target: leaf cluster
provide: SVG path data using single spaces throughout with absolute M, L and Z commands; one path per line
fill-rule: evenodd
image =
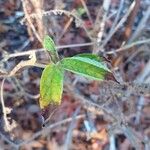
M 103 58 L 98 56 L 94 54 L 87 53 L 81 54 L 76 55 L 72 57 L 67 57 L 60 60 L 59 56 L 58 55 L 54 41 L 48 36 L 46 36 L 43 43 L 43 47 L 50 52 L 50 54 L 52 62 L 46 66 L 42 74 L 40 82 L 40 107 L 43 108 L 49 105 L 50 104 L 54 104 L 58 105 L 61 103 L 61 99 L 63 91 L 63 85 L 64 75 L 65 71 L 69 71 L 88 78 L 96 80 L 104 80 L 105 76 L 109 73 L 111 72 L 105 63 Z

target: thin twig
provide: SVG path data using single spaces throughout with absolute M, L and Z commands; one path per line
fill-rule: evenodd
M 103 7 L 101 5 L 100 7 L 96 17 L 94 24 L 94 29 L 98 26 L 100 17 L 101 17 L 103 11 Z
M 110 139 L 110 146 L 109 150 L 116 150 L 116 147 L 115 138 L 114 134 L 112 134 L 109 139 Z
M 27 2 L 26 4 L 26 0 L 22 0 L 22 3 L 25 14 L 25 16 L 28 22 L 30 27 L 33 31 L 33 32 L 39 41 L 41 43 L 42 43 L 42 39 L 41 38 L 37 32 L 32 22 L 29 14 L 28 13 L 26 6 Z
M 144 52 L 149 55 L 150 53 L 149 49 L 147 47 L 147 50 L 145 46 L 142 46 L 138 48 L 137 51 L 136 51 L 131 55 L 129 56 L 127 60 L 123 63 L 123 67 L 127 65 L 126 64 L 130 62 L 133 58 L 135 58 L 138 54 L 143 52 L 144 54 Z
M 89 33 L 89 32 L 85 25 L 84 24 L 83 20 L 79 17 L 76 15 L 75 10 L 71 12 L 70 12 L 66 10 L 56 9 L 54 10 L 46 11 L 41 14 L 32 14 L 28 16 L 30 18 L 37 18 L 35 17 L 39 15 L 46 16 L 53 14 L 56 15 L 61 15 L 65 14 L 66 16 L 75 18 L 76 20 L 79 24 L 79 26 L 83 28 L 87 34 L 87 35 L 93 42 L 93 39 Z M 22 23 L 27 20 L 27 17 L 23 17 L 25 18 L 23 20 L 22 18 Z
M 4 61 L 4 62 L 11 58 L 22 56 L 27 55 L 33 54 L 33 52 L 41 52 L 46 50 L 43 48 L 39 48 L 41 49 L 34 49 L 23 52 L 20 52 L 12 54 L 6 54 L 5 57 L 0 61 Z M 115 51 L 111 51 L 105 53 L 107 54 L 114 54 L 114 52 L 116 53 L 124 51 L 134 46 L 143 44 L 148 43 L 150 42 L 150 39 L 145 39 L 147 40 L 143 40 L 137 41 L 133 43 L 129 44 L 117 49 Z M 88 43 L 74 44 L 67 45 L 57 46 L 56 47 L 57 49 L 70 48 L 78 47 L 91 46 L 95 43 L 93 42 Z
M 134 7 L 131 12 L 126 21 L 126 24 L 123 26 L 125 26 L 125 30 L 123 34 L 123 38 L 125 42 L 128 40 L 132 32 L 132 27 L 134 23 L 135 19 L 136 16 L 139 10 L 140 6 L 140 4 L 141 0 L 136 0 L 135 3 Z
M 147 40 L 143 40 L 137 41 L 133 43 L 129 44 L 117 49 L 115 51 L 111 51 L 105 53 L 109 55 L 112 54 L 117 53 L 127 50 L 128 49 L 129 51 L 131 47 L 143 44 L 150 43 L 150 39 L 145 39 Z
M 135 150 L 141 150 L 141 142 L 140 144 L 141 140 L 142 139 L 138 139 L 140 138 L 134 133 L 136 132 L 133 132 L 132 128 L 131 128 L 128 126 L 123 125 L 123 126 L 120 127 L 122 131 L 129 141 L 131 142 L 132 146 L 133 146 L 137 149 Z
M 45 53 L 45 49 L 43 48 L 39 48 L 41 49 L 34 49 L 23 52 L 19 52 L 10 54 L 7 53 L 7 55 L 6 53 L 3 59 L 0 61 L 6 62 L 8 59 L 21 56 L 27 55 L 31 55 L 35 52 L 43 52 L 44 51 Z M 90 46 L 94 44 L 93 42 L 89 42 L 89 43 L 74 44 L 66 45 L 56 46 L 56 49 L 60 49 L 69 48 L 79 47 Z
M 1 89 L 0 94 L 1 92 L 1 98 L 0 96 L 2 108 L 3 116 L 4 123 L 4 127 L 6 131 L 9 131 L 9 123 L 7 117 L 7 115 L 4 102 L 3 92 L 4 88 L 3 90 L 4 86 L 4 83 L 6 79 L 4 78 L 2 81 L 0 91 Z
M 146 12 L 145 13 L 145 14 L 141 20 L 138 26 L 133 34 L 130 39 L 128 43 L 132 43 L 140 34 L 143 30 L 146 24 L 146 23 L 150 16 L 150 6 L 149 6 Z
M 78 107 L 74 113 L 72 117 L 72 120 L 69 128 L 67 133 L 66 140 L 64 146 L 64 150 L 68 150 L 70 146 L 72 139 L 72 132 L 75 127 L 75 123 L 76 119 L 77 116 L 80 111 L 80 107 Z
M 111 1 L 112 0 L 104 0 L 103 5 L 104 12 L 102 20 L 100 24 L 100 30 L 97 36 L 97 42 L 100 46 L 101 44 L 101 43 L 104 32 L 106 20 L 108 13 Z M 99 50 L 97 48 L 92 52 L 97 53 L 98 53 Z
M 114 34 L 122 25 L 127 19 L 130 14 L 132 11 L 135 5 L 135 0 L 134 0 L 129 8 L 127 12 L 119 22 L 109 35 L 109 39 L 108 37 L 107 40 L 103 41 L 105 42 L 103 45 L 106 45 L 110 39 Z M 101 46 L 103 47 L 105 46 Z
M 119 8 L 116 15 L 115 19 L 111 28 L 108 34 L 107 35 L 107 36 L 104 40 L 101 46 L 101 48 L 102 50 L 111 38 L 113 34 L 115 28 L 119 19 L 120 15 L 121 12 L 123 7 L 124 1 L 125 0 L 121 0 L 119 6 Z
M 147 77 L 148 77 L 150 73 L 150 59 L 142 71 L 138 76 L 135 81 L 135 82 L 140 83 L 146 83 L 144 82 L 146 78 Z
M 10 140 L 4 135 L 0 132 L 0 134 L 1 138 L 7 142 L 13 147 L 17 149 L 19 148 L 19 146 Z
M 85 10 L 90 21 L 93 27 L 93 21 L 89 11 L 85 2 L 85 0 L 80 0 Z
M 19 146 L 23 146 L 23 145 L 31 143 L 33 140 L 37 138 L 41 135 L 46 133 L 47 134 L 51 131 L 49 130 L 53 128 L 61 125 L 69 122 L 72 121 L 72 117 L 68 118 L 63 120 L 50 125 L 42 130 L 34 134 L 32 137 L 25 141 L 19 144 Z M 76 116 L 75 120 L 77 120 L 85 117 L 85 115 L 78 115 L 80 116 Z
M 73 21 L 73 17 L 69 18 L 69 19 L 66 24 L 60 36 L 59 36 L 57 41 L 59 41 L 67 31 L 67 30 Z
M 24 61 L 22 61 L 13 68 L 13 69 L 9 74 L 9 76 L 11 76 L 15 75 L 17 71 L 26 66 L 33 66 L 34 65 L 36 61 L 36 56 L 34 51 L 29 57 L 31 59 Z
M 56 127 L 69 122 L 72 121 L 72 117 L 68 118 L 63 120 L 50 125 L 48 127 L 44 128 L 40 131 L 36 133 L 30 138 L 28 140 L 24 141 L 19 144 L 15 144 L 15 143 L 11 141 L 1 133 L 0 132 L 0 136 L 12 146 L 16 148 L 17 149 L 22 146 L 30 143 L 35 139 L 39 137 L 39 136 L 45 134 L 43 133 L 47 133 L 48 134 L 52 128 Z M 75 120 L 77 120 L 85 117 L 85 115 L 79 115 L 75 117 Z

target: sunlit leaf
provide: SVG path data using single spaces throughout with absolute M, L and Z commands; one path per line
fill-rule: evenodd
M 81 53 L 83 54 L 78 54 L 72 57 L 77 57 L 75 56 L 79 57 L 83 57 L 95 60 L 96 61 L 100 61 L 101 62 L 105 61 L 109 63 L 110 63 L 110 59 L 109 61 L 106 57 L 97 55 L 96 54 L 86 53 Z
M 97 61 L 103 61 L 105 60 L 101 57 L 95 54 L 87 53 L 81 53 L 83 54 L 78 54 L 72 57 L 82 57 L 91 59 Z
M 58 64 L 49 64 L 51 65 L 47 65 L 42 74 L 41 80 L 40 83 L 40 97 L 41 95 L 40 102 L 40 107 L 43 108 L 48 105 L 51 104 L 58 104 L 58 106 L 61 102 L 61 100 L 63 89 L 63 77 L 64 73 Z
M 52 38 L 47 35 L 46 35 L 43 42 L 43 47 L 47 50 L 53 53 L 56 51 L 56 47 L 54 42 Z
M 104 79 L 106 74 L 110 72 L 111 72 L 104 63 L 103 63 L 96 61 L 93 59 L 88 58 L 84 57 L 79 57 L 75 56 L 77 57 L 63 58 L 65 59 L 61 60 L 62 67 L 66 70 L 70 71 L 74 73 L 76 73 L 83 76 L 88 77 L 92 79 L 98 80 L 102 80 Z

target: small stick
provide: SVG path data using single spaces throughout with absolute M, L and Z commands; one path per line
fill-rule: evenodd
M 101 46 L 102 50 L 111 38 L 113 34 L 111 33 L 115 32 L 113 30 L 115 29 L 115 25 L 116 26 L 119 19 L 120 14 L 122 10 L 124 2 L 124 0 L 121 0 L 120 3 L 119 8 L 116 15 L 115 19 L 111 28 L 107 36 L 104 40 Z
M 76 119 L 77 116 L 80 111 L 80 107 L 78 107 L 74 113 L 72 117 L 72 120 L 69 128 L 67 133 L 66 140 L 64 146 L 64 150 L 68 150 L 72 141 L 72 132 L 75 127 L 75 123 Z
M 22 2 L 23 7 L 25 14 L 25 16 L 28 22 L 30 27 L 33 31 L 35 35 L 39 41 L 41 43 L 42 43 L 42 39 L 41 38 L 37 32 L 31 20 L 30 16 L 27 11 L 26 4 L 26 0 L 21 0 Z
M 104 33 L 105 25 L 107 17 L 107 16 L 109 9 L 111 1 L 112 0 L 104 0 L 103 5 L 104 12 L 102 20 L 100 24 L 100 30 L 97 36 L 97 42 L 100 46 L 101 44 L 102 38 Z M 95 49 L 96 50 L 92 52 L 94 53 L 98 53 L 98 49 Z
M 136 31 L 132 34 L 131 38 L 130 38 L 128 43 L 132 43 L 140 34 L 143 30 L 143 29 L 145 26 L 147 21 L 150 16 L 150 6 L 149 6 L 146 12 L 145 13 L 145 14 L 141 20 L 137 28 L 136 27 Z
M 127 19 L 130 14 L 132 11 L 135 5 L 135 0 L 134 0 L 130 6 L 128 10 L 128 11 L 119 22 L 114 29 L 115 30 L 111 30 L 113 31 L 109 34 L 109 38 L 106 38 L 108 39 L 104 41 L 105 43 L 103 45 L 106 45 L 110 39 L 114 34 L 122 25 Z M 104 46 L 102 46 L 102 47 L 103 47 Z
M 1 98 L 0 96 L 2 108 L 3 116 L 4 123 L 4 127 L 6 131 L 9 131 L 9 123 L 7 117 L 7 113 L 6 112 L 4 100 L 3 93 L 4 83 L 6 79 L 5 77 L 2 81 L 0 91 L 1 89 L 0 94 L 1 92 Z
M 39 137 L 41 135 L 46 133 L 47 135 L 50 131 L 50 129 L 54 128 L 61 125 L 69 122 L 72 121 L 72 117 L 65 119 L 61 121 L 54 123 L 45 128 L 44 128 L 40 131 L 34 134 L 32 137 L 25 141 L 19 144 L 20 147 L 26 144 L 27 144 L 31 143 L 34 139 Z M 80 115 L 76 116 L 75 120 L 77 120 L 85 117 L 85 115 Z
M 134 7 L 127 19 L 125 27 L 124 36 L 124 41 L 127 41 L 128 40 L 130 36 L 132 31 L 132 27 L 134 23 L 134 21 L 140 7 L 140 4 L 141 0 L 136 0 L 135 3 Z
M 94 25 L 93 22 L 92 18 L 89 11 L 85 2 L 85 0 L 80 0 L 83 6 L 86 11 L 87 15 L 89 19 L 92 24 L 92 27 Z
M 136 42 L 129 44 L 119 48 L 114 51 L 110 51 L 105 53 L 109 55 L 116 53 L 118 53 L 124 51 L 128 49 L 128 50 L 132 50 L 130 48 L 134 46 L 140 45 L 143 44 L 150 43 L 150 39 L 146 39 L 144 40 L 136 41 Z

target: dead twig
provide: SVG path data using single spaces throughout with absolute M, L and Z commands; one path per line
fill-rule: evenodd
M 143 44 L 150 43 L 150 39 L 147 39 L 138 41 L 135 42 L 130 44 L 124 45 L 124 46 L 119 48 L 114 51 L 111 51 L 105 53 L 109 55 L 112 54 L 122 52 L 126 50 L 130 50 L 131 47 Z
M 74 113 L 72 117 L 72 120 L 69 128 L 67 133 L 66 140 L 64 146 L 64 150 L 68 150 L 70 146 L 72 139 L 72 132 L 75 127 L 75 123 L 76 119 L 77 116 L 80 111 L 80 107 L 78 107 Z
M 69 122 L 72 121 L 72 117 L 68 118 L 63 120 L 50 125 L 48 127 L 44 128 L 40 131 L 34 134 L 32 137 L 25 141 L 19 144 L 18 143 L 19 147 L 20 147 L 27 144 L 32 142 L 33 140 L 37 138 L 41 135 L 45 134 L 49 134 L 50 130 L 51 129 L 57 127 L 61 125 Z M 77 120 L 85 117 L 85 115 L 79 115 L 75 117 L 75 120 Z
M 80 0 L 85 10 L 90 21 L 93 27 L 93 21 L 89 11 L 85 2 L 85 0 Z
M 132 31 L 132 27 L 134 23 L 135 18 L 140 7 L 140 1 L 142 0 L 136 0 L 135 3 L 134 7 L 129 16 L 128 17 L 126 22 L 127 22 L 125 26 L 124 37 L 124 41 L 127 41 L 128 40 L 130 36 Z
M 103 8 L 104 12 L 103 17 L 100 24 L 100 29 L 97 35 L 97 44 L 100 45 L 101 45 L 103 34 L 104 34 L 105 26 L 106 21 L 109 9 L 111 1 L 112 0 L 104 0 L 103 4 Z M 98 53 L 99 49 L 95 48 L 93 51 L 93 53 Z
M 42 16 L 40 15 L 44 16 L 53 15 L 51 14 L 58 15 L 63 15 L 63 14 L 69 17 L 71 17 L 75 18 L 76 23 L 75 21 L 77 27 L 80 27 L 84 29 L 87 35 L 91 40 L 92 42 L 93 40 L 93 39 L 89 33 L 89 32 L 85 25 L 84 24 L 83 20 L 79 17 L 76 15 L 76 11 L 74 10 L 71 12 L 70 12 L 66 10 L 56 9 L 54 10 L 46 11 L 41 14 L 37 14 L 39 13 L 35 14 L 35 13 L 29 15 L 25 17 L 24 16 L 24 20 L 23 18 L 21 22 L 22 22 L 22 23 L 27 20 L 28 22 L 28 18 L 37 18 L 35 17 L 39 15 Z
M 36 61 L 36 56 L 34 51 L 31 55 L 30 53 L 29 60 L 23 61 L 22 61 L 18 64 L 17 64 L 13 70 L 9 73 L 9 76 L 11 76 L 15 75 L 17 71 L 26 66 L 33 66 L 34 65 Z
M 135 0 L 134 0 L 130 6 L 127 12 L 122 18 L 119 22 L 114 29 L 115 30 L 111 30 L 113 31 L 109 34 L 109 38 L 106 40 L 105 41 L 104 45 L 108 44 L 107 43 L 114 34 L 123 24 L 124 22 L 125 24 L 125 22 L 132 11 L 135 5 Z
M 128 43 L 132 43 L 135 39 L 137 39 L 140 34 L 143 30 L 149 17 L 150 17 L 150 5 L 147 9 L 147 12 L 146 10 L 145 14 L 141 20 L 138 26 L 135 31 L 132 35 L 131 38 L 130 38 Z
M 135 81 L 136 82 L 141 83 L 145 83 L 145 79 L 150 75 L 150 59 L 144 68 Z
M 26 7 L 27 5 L 27 0 L 22 0 L 23 10 L 24 8 L 25 16 L 26 17 L 28 24 L 29 22 L 29 26 L 32 30 L 35 35 L 39 41 L 41 44 L 42 42 L 42 40 L 40 36 L 37 32 L 31 20 L 30 15 L 29 15 Z
M 122 10 L 124 2 L 124 0 L 121 0 L 119 5 L 119 9 L 118 10 L 114 21 L 112 26 L 111 27 L 111 28 L 107 36 L 102 43 L 101 48 L 102 49 L 104 49 L 105 46 L 111 38 L 113 34 L 114 31 L 113 30 L 115 29 L 115 25 L 116 26 L 120 16 L 120 14 Z
M 3 94 L 3 89 L 4 87 L 5 77 L 2 81 L 0 91 L 1 95 L 0 99 L 1 99 L 2 110 L 3 114 L 4 125 L 4 129 L 7 131 L 9 131 L 9 123 L 7 118 L 7 114 L 5 106 Z

